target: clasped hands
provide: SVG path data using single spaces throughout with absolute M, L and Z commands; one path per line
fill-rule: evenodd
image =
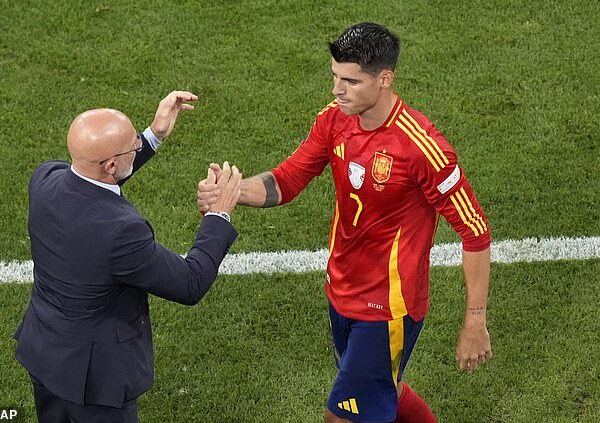
M 231 214 L 236 205 L 240 195 L 241 180 L 242 176 L 236 166 L 230 166 L 226 160 L 221 168 L 218 164 L 212 163 L 208 169 L 207 177 L 198 183 L 197 194 L 197 205 L 198 209 L 201 213 L 212 212 L 223 212 Z

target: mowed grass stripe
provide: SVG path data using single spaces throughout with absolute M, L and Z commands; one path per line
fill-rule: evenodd
M 520 240 L 507 240 L 492 242 L 492 261 L 499 263 L 538 262 L 571 259 L 583 259 L 600 258 L 600 237 L 562 237 L 558 238 L 528 238 Z M 221 266 L 219 273 L 229 275 L 243 275 L 257 273 L 273 273 L 286 272 L 299 273 L 325 270 L 327 259 L 327 249 L 323 249 L 315 251 L 300 251 L 256 252 L 232 254 L 226 257 Z M 0 283 L 7 283 L 18 282 L 27 283 L 32 281 L 33 265 L 32 261 L 0 261 Z M 436 266 L 455 266 L 461 264 L 461 243 L 447 243 L 434 246 L 431 253 L 431 265 Z

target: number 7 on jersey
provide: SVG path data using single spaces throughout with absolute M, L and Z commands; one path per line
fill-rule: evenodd
M 357 209 L 353 222 L 353 226 L 357 227 L 357 223 L 363 207 L 362 203 L 358 195 L 354 193 L 350 193 L 350 197 L 357 202 Z

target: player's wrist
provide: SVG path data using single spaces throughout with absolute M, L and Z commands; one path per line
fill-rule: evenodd
M 467 304 L 465 311 L 464 320 L 464 327 L 472 327 L 476 328 L 481 327 L 485 327 L 487 322 L 487 307 L 482 305 L 475 305 Z
M 485 315 L 481 316 L 472 316 L 466 315 L 464 320 L 464 324 L 463 325 L 465 329 L 474 330 L 478 330 L 485 329 L 487 326 L 487 320 Z

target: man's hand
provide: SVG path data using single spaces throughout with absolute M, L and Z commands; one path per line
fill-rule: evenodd
M 230 167 L 229 163 L 225 161 L 222 171 L 219 165 L 212 164 L 209 168 L 207 178 L 198 183 L 197 200 L 198 210 L 202 213 L 209 211 L 212 212 L 225 212 L 230 214 L 235 207 L 239 198 L 242 175 L 239 172 L 236 166 Z
M 474 370 L 491 358 L 492 354 L 490 338 L 487 328 L 487 303 L 490 274 L 490 247 L 482 251 L 474 252 L 463 251 L 462 257 L 466 291 L 464 323 L 460 334 L 456 351 L 456 358 L 459 363 L 460 369 Z
M 197 196 L 197 202 L 198 210 L 202 213 L 209 211 L 209 207 L 213 205 L 216 202 L 220 195 L 219 187 L 216 182 L 216 181 L 220 179 L 222 171 L 220 165 L 213 163 L 211 163 L 208 170 L 208 174 L 207 178 L 200 181 L 198 185 Z
M 197 101 L 198 97 L 192 93 L 184 91 L 173 91 L 160 101 L 154 120 L 150 126 L 153 133 L 160 141 L 169 136 L 173 129 L 177 119 L 178 115 L 181 110 L 194 110 L 194 106 L 193 106 L 184 102 Z
M 478 366 L 483 364 L 492 357 L 492 353 L 490 337 L 485 324 L 475 326 L 463 327 L 460 334 L 458 344 L 456 351 L 456 358 L 459 363 L 460 369 L 465 370 L 475 370 Z

